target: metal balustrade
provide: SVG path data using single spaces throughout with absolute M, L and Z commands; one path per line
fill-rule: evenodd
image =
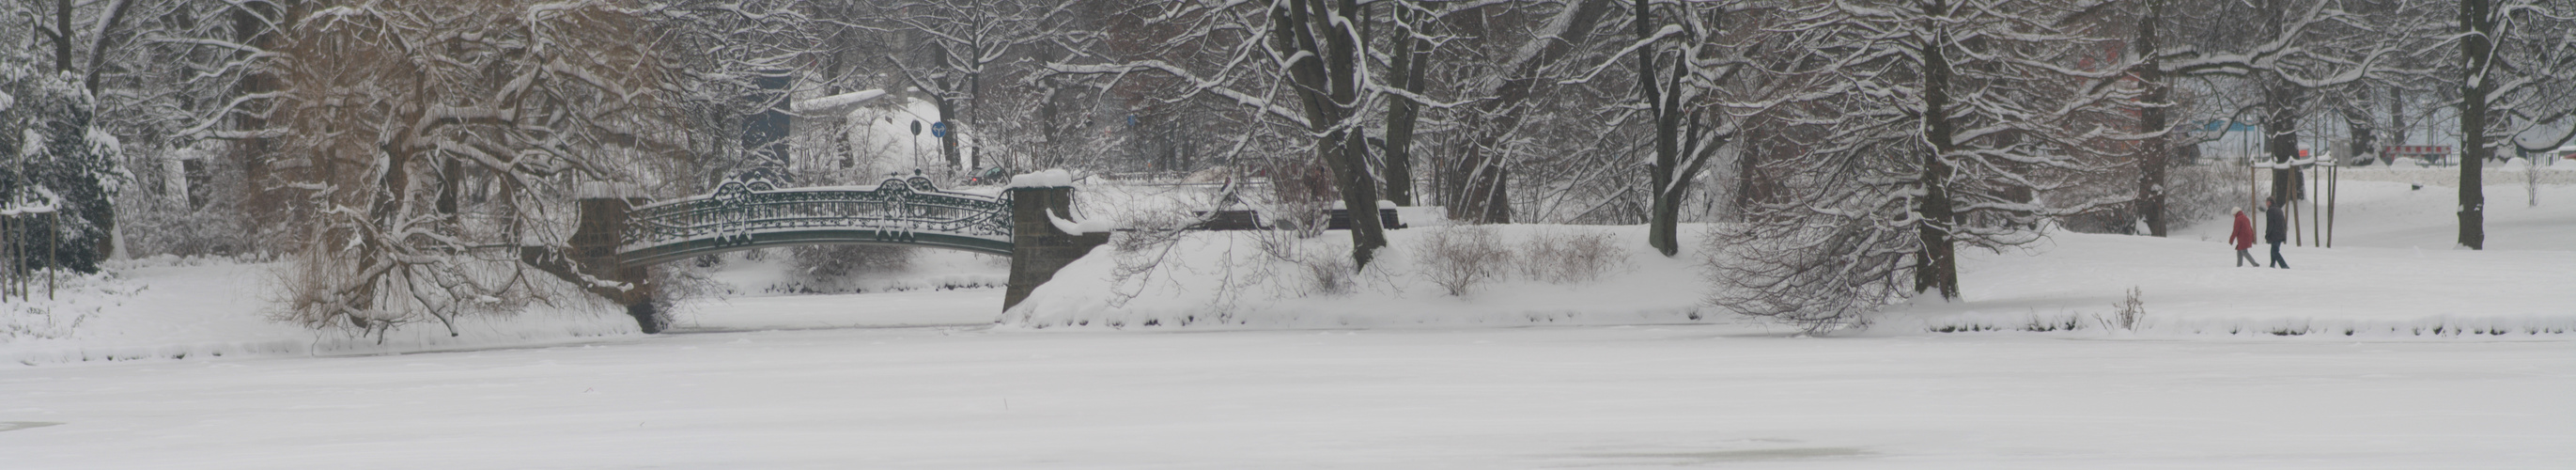
M 914 245 L 1011 255 L 1013 218 L 1011 197 L 941 191 L 927 178 L 917 176 L 906 179 L 889 179 L 875 186 L 800 188 L 781 189 L 766 180 L 726 181 L 710 194 L 640 206 L 628 211 L 619 238 L 617 256 L 626 264 L 652 264 L 712 253 L 770 246 L 841 243 Z

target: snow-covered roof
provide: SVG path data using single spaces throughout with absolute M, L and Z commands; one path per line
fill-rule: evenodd
M 1074 177 L 1071 172 L 1063 169 L 1049 169 L 1013 176 L 1006 187 L 1013 188 L 1042 188 L 1065 187 L 1073 186 Z
M 857 106 L 886 95 L 885 91 L 880 88 L 791 102 L 791 111 L 800 114 L 834 114 L 845 113 Z

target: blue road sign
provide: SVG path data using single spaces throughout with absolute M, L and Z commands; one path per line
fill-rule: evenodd
M 934 137 L 945 137 L 947 133 L 947 126 L 944 121 L 940 122 L 934 122 L 931 126 L 931 132 Z

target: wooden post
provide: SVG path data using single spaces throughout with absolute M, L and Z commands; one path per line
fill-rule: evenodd
M 15 217 L 11 215 L 0 215 L 0 301 L 6 301 L 13 292 L 15 273 L 15 269 L 17 260 L 12 251 L 16 238 L 11 231 Z
M 59 273 L 59 262 L 58 257 L 60 232 L 59 228 L 59 212 L 48 212 L 49 225 L 51 229 L 47 231 L 48 239 L 48 257 L 47 272 L 48 300 L 54 300 L 57 288 L 57 277 Z
M 2303 222 L 2304 214 L 2297 208 L 2296 203 L 2297 198 L 2284 197 L 2282 200 L 2284 208 L 2291 212 L 2287 220 L 2292 229 L 2291 240 L 2294 246 L 2304 246 L 2306 238 Z M 2290 167 L 2293 177 L 2302 177 L 2295 166 Z M 2292 184 L 2287 187 L 2295 193 L 2303 189 Z
M 2327 216 L 2325 247 L 2331 248 L 2332 236 L 2335 219 L 2334 215 L 2336 206 L 2335 199 L 2339 185 L 2339 164 L 2329 168 L 2330 176 L 2328 183 L 2326 211 Z
M 18 295 L 22 301 L 27 299 L 21 287 L 23 260 L 21 254 L 23 242 L 22 233 L 24 222 L 13 214 L 5 218 L 8 222 L 7 229 L 9 243 L 5 247 L 8 263 L 7 268 L 8 278 L 0 281 L 0 293 L 0 298 L 5 298 L 5 295 Z
M 0 215 L 0 301 L 6 301 L 12 293 L 15 276 L 16 258 L 10 250 L 14 245 L 16 238 L 11 230 L 15 217 L 10 215 Z
M 48 269 L 48 299 L 53 300 L 56 290 L 56 279 L 59 274 L 58 258 L 60 229 L 48 230 L 49 240 Z M 58 227 L 59 223 L 59 211 L 48 212 L 49 222 Z

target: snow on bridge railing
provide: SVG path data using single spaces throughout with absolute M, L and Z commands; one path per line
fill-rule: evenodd
M 621 254 L 660 246 L 713 241 L 716 246 L 751 243 L 758 234 L 812 231 L 846 231 L 869 234 L 880 242 L 910 242 L 928 234 L 974 239 L 1006 245 L 1011 244 L 1012 214 L 1009 198 L 939 190 L 926 178 L 917 176 L 906 179 L 889 179 L 878 185 L 782 189 L 765 180 L 727 180 L 712 193 L 640 206 L 629 211 L 618 249 Z

